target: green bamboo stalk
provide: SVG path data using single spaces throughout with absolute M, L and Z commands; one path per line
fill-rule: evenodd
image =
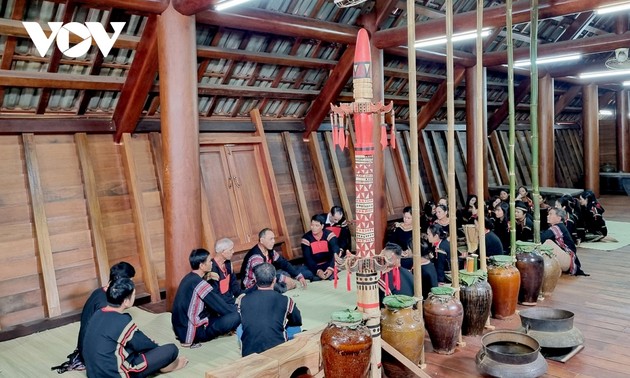
M 510 212 L 510 247 L 511 255 L 515 256 L 516 229 L 515 210 L 515 199 L 516 193 L 515 186 L 515 116 L 514 93 L 514 68 L 512 24 L 512 0 L 507 0 L 506 5 L 507 52 L 508 58 L 508 100 L 509 140 L 508 159 L 510 202 L 509 200 Z
M 530 49 L 531 69 L 530 74 L 531 79 L 530 114 L 530 121 L 532 153 L 531 169 L 532 173 L 532 186 L 534 210 L 533 233 L 534 243 L 540 244 L 540 214 L 539 191 L 539 147 L 538 124 L 538 84 L 537 50 L 538 12 L 538 0 L 531 0 L 531 7 Z

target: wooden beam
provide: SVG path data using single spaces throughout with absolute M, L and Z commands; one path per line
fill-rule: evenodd
M 242 8 L 232 12 L 219 12 L 212 10 L 204 11 L 196 14 L 196 23 L 215 25 L 227 28 L 246 30 L 274 35 L 288 36 L 339 43 L 346 45 L 354 44 L 359 28 L 345 24 L 324 21 L 303 17 L 290 15 L 258 8 Z
M 402 151 L 403 146 L 400 142 L 400 140 L 398 137 L 398 132 L 392 137 L 396 139 L 396 149 L 392 150 L 392 156 L 399 172 L 399 180 L 398 184 L 405 195 L 406 203 L 411 203 L 412 195 L 411 186 L 411 182 L 410 178 L 405 162 L 405 158 Z
M 562 113 L 569 104 L 578 94 L 582 89 L 582 87 L 578 85 L 574 85 L 569 88 L 564 94 L 560 95 L 558 99 L 554 105 L 554 115 L 556 116 Z
M 125 78 L 117 77 L 112 77 L 80 75 L 27 71 L 22 71 L 0 70 L 0 83 L 6 87 L 52 88 L 61 89 L 78 89 L 76 90 L 90 89 L 104 91 L 120 91 L 124 84 Z
M 157 179 L 158 189 L 160 193 L 161 202 L 162 206 L 162 211 L 164 212 L 164 192 L 164 164 L 162 154 L 162 143 L 160 134 L 156 132 L 149 132 L 149 138 L 155 171 Z
M 6 35 L 21 38 L 30 39 L 30 37 L 23 25 L 21 20 L 16 20 L 0 18 L 0 35 Z M 114 48 L 135 50 L 137 44 L 140 38 L 123 33 L 122 32 L 113 45 Z M 83 39 L 73 33 L 69 33 L 69 41 L 71 45 L 77 44 L 83 41 Z M 51 35 L 51 30 L 47 24 L 41 23 L 40 25 L 46 36 L 47 35 Z M 92 45 L 96 47 L 96 42 L 92 38 Z M 129 2 L 125 0 L 121 0 L 127 3 L 135 3 L 133 2 Z M 87 2 L 91 0 L 83 0 Z
M 59 48 L 53 48 L 53 52 L 48 62 L 47 68 L 47 72 L 52 73 L 56 73 L 59 69 L 62 52 Z M 39 97 L 39 101 L 36 110 L 36 114 L 44 114 L 48 104 L 51 93 L 51 88 L 43 88 Z M 72 1 L 66 1 L 61 22 L 64 24 L 71 22 L 73 18 L 74 12 L 78 5 Z
M 318 133 L 311 135 L 308 142 L 307 142 L 313 168 L 315 172 L 315 176 L 316 182 L 320 196 L 320 200 L 324 209 L 328 211 L 334 204 L 332 197 L 331 190 L 326 171 L 323 165 L 323 161 L 322 154 L 319 142 Z
M 497 108 L 488 121 L 487 128 L 489 134 L 493 133 L 505 120 L 507 118 L 509 110 L 509 105 L 507 97 L 498 109 Z M 514 104 L 519 104 L 525 97 L 529 92 L 531 84 L 531 80 L 529 77 L 522 79 L 518 86 L 514 92 Z
M 342 208 L 344 209 L 349 220 L 354 220 L 353 211 L 349 201 L 342 173 L 340 167 L 335 148 L 333 144 L 332 137 L 330 132 L 325 132 L 324 135 L 328 149 L 329 157 L 330 158 L 334 176 L 340 199 Z
M 169 0 L 136 0 L 132 1 L 122 0 L 73 0 L 74 2 L 81 3 L 93 8 L 98 8 L 108 10 L 111 8 L 117 8 L 126 10 L 135 13 L 144 14 L 148 13 L 153 14 L 160 14 L 165 10 L 169 3 Z M 66 0 L 50 0 L 53 2 L 62 3 L 66 3 Z
M 416 59 L 424 61 L 442 63 L 446 63 L 446 53 L 445 49 L 439 48 L 433 48 L 430 50 L 416 50 Z M 475 63 L 475 56 L 468 52 L 458 50 L 454 51 L 453 58 L 454 64 L 469 67 L 473 66 Z M 403 57 L 407 57 L 407 47 L 390 47 L 383 50 L 387 54 Z M 417 75 L 421 75 L 420 71 Z
M 607 34 L 591 37 L 544 44 L 541 44 L 538 48 L 538 54 L 539 58 L 555 55 L 555 56 L 564 55 L 575 53 L 590 54 L 609 51 L 627 46 L 627 42 L 630 37 L 630 31 L 622 34 Z M 483 63 L 485 67 L 499 66 L 507 63 L 507 56 L 505 51 L 498 51 L 484 54 Z M 514 49 L 514 60 L 522 60 L 529 59 L 529 47 Z M 566 67 L 567 70 L 583 65 L 582 61 L 572 66 Z M 557 76 L 560 74 L 551 74 Z
M 310 231 L 310 214 L 308 208 L 307 202 L 305 197 L 299 170 L 295 153 L 292 147 L 291 138 L 290 134 L 287 132 L 282 132 L 282 139 L 286 151 L 293 185 L 298 202 L 298 208 L 300 212 L 304 232 Z
M 382 349 L 391 355 L 408 369 L 417 377 L 426 378 L 430 378 L 431 376 L 423 371 L 421 368 L 414 363 L 392 346 L 384 340 L 381 340 L 382 345 Z
M 78 118 L 54 117 L 43 117 L 35 118 L 31 116 L 27 117 L 15 116 L 11 117 L 7 116 L 0 116 L 0 135 L 7 134 L 34 133 L 59 134 L 61 133 L 66 134 L 79 132 L 98 133 L 111 133 L 115 130 L 112 121 L 108 119 L 94 119 L 82 117 Z
M 90 222 L 90 228 L 94 249 L 94 254 L 97 272 L 99 278 L 100 286 L 106 286 L 109 281 L 109 260 L 106 243 L 102 215 L 98 195 L 97 185 L 92 162 L 89 151 L 89 142 L 86 133 L 76 133 L 75 140 L 84 185 L 84 189 L 88 210 L 88 215 Z
M 421 206 L 421 208 L 428 199 L 421 177 L 423 176 L 419 173 L 419 192 L 420 196 Z M 409 157 L 411 154 L 411 143 L 410 139 L 411 139 L 409 131 L 405 130 L 404 132 L 403 130 L 403 137 L 407 151 Z M 420 165 L 418 165 L 418 169 L 420 169 Z
M 125 82 L 115 109 L 113 115 L 113 120 L 116 127 L 116 131 L 114 138 L 114 143 L 120 143 L 123 133 L 129 133 L 134 131 L 141 115 L 149 93 L 155 79 L 158 68 L 157 17 L 156 15 L 151 15 L 147 19 L 143 33 Z
M 447 82 L 445 79 L 438 87 L 431 99 L 420 111 L 418 114 L 418 131 L 423 130 L 430 122 L 433 118 L 435 114 L 444 104 L 446 100 L 446 90 Z M 454 70 L 454 87 L 456 88 L 462 81 L 465 75 L 465 67 L 456 66 Z
M 228 60 L 252 62 L 266 64 L 295 67 L 329 70 L 334 69 L 337 63 L 335 60 L 323 59 L 307 58 L 288 55 L 280 55 L 272 53 L 256 52 L 238 49 L 233 49 L 221 48 L 213 46 L 198 46 L 197 51 L 198 58 L 211 59 L 224 59 Z
M 573 0 L 542 0 L 539 4 L 539 20 L 577 13 L 593 10 L 592 2 Z M 407 26 L 395 27 L 376 32 L 373 36 L 373 42 L 376 47 L 383 48 L 405 45 L 407 44 Z M 483 28 L 501 28 L 505 26 L 506 6 L 503 4 L 483 9 Z M 433 19 L 416 25 L 416 36 L 427 38 L 442 36 L 446 34 L 446 27 L 444 19 Z M 471 11 L 457 14 L 452 19 L 454 33 L 476 30 L 476 9 Z M 528 23 L 531 18 L 530 9 L 531 5 L 529 0 L 522 0 L 513 3 L 512 8 L 513 24 Z M 620 0 L 600 0 L 597 5 L 602 6 L 616 3 Z
M 0 61 L 0 69 L 7 70 L 11 68 L 16 47 L 17 41 L 16 37 L 12 36 L 7 36 L 4 47 L 2 57 Z M 11 19 L 16 20 L 22 20 L 24 13 L 25 6 L 26 0 L 16 0 L 13 5 L 13 9 L 11 15 Z M 4 87 L 0 87 L 0 107 L 1 109 L 4 98 Z
M 253 86 L 247 87 L 228 85 L 206 84 L 198 84 L 198 95 L 204 95 L 230 97 L 249 97 L 260 98 L 262 97 L 276 99 L 298 100 L 311 101 L 319 95 L 320 91 L 310 90 L 301 90 L 282 88 L 277 88 L 257 87 Z
M 34 230 L 37 242 L 37 249 L 44 287 L 45 295 L 45 306 L 47 309 L 49 317 L 55 317 L 61 315 L 61 308 L 59 295 L 57 285 L 56 273 L 52 253 L 52 249 L 45 206 L 44 190 L 40 178 L 40 172 L 36 147 L 33 134 L 23 134 L 23 141 L 24 155 L 27 172 L 29 190 L 33 215 Z
M 255 108 L 250 111 L 250 116 L 255 128 L 254 136 L 262 138 L 260 143 L 264 157 L 263 164 L 265 167 L 265 178 L 269 184 L 273 202 L 273 208 L 280 228 L 279 233 L 284 239 L 282 246 L 286 258 L 291 259 L 294 257 L 285 218 L 283 209 L 281 205 L 281 201 L 270 156 L 269 150 L 265 135 L 262 119 L 258 108 Z
M 308 139 L 311 132 L 315 131 L 320 127 L 321 123 L 330 112 L 330 104 L 335 100 L 350 78 L 352 71 L 355 49 L 355 45 L 353 44 L 348 46 L 346 50 L 340 58 L 336 67 L 330 74 L 326 82 L 313 102 L 309 111 L 304 117 L 306 129 L 304 133 L 304 138 Z
M 131 206 L 133 215 L 138 253 L 142 267 L 145 286 L 151 297 L 151 302 L 154 303 L 160 301 L 160 290 L 156 273 L 153 264 L 153 254 L 148 226 L 148 222 L 144 202 L 144 194 L 141 189 L 138 180 L 138 172 L 136 166 L 133 151 L 131 134 L 125 133 L 122 140 L 123 148 L 123 161 Z
M 189 16 L 193 15 L 203 10 L 211 7 L 221 2 L 221 0 L 172 0 L 173 6 L 179 13 L 184 15 Z

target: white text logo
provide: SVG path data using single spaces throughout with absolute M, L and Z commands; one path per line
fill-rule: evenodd
M 41 57 L 44 57 L 55 39 L 57 46 L 65 56 L 75 58 L 86 55 L 92 43 L 92 37 L 104 57 L 107 56 L 125 25 L 125 22 L 110 22 L 114 32 L 111 38 L 101 23 L 95 22 L 87 22 L 83 24 L 75 22 L 64 24 L 61 22 L 48 22 L 51 32 L 49 36 L 46 36 L 41 26 L 36 22 L 22 22 Z M 70 47 L 70 32 L 83 39 L 74 46 Z

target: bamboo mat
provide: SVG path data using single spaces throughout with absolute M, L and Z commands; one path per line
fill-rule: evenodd
M 618 249 L 630 244 L 630 223 L 626 222 L 611 221 L 607 220 L 606 225 L 608 229 L 608 236 L 600 241 L 594 242 L 586 242 L 580 243 L 579 247 L 581 248 L 610 251 Z
M 79 326 L 78 321 L 71 324 L 9 341 L 0 342 L 0 377 L 4 378 L 61 377 L 65 378 L 86 377 L 85 372 L 68 372 L 60 375 L 50 370 L 51 366 L 57 365 L 65 361 L 67 355 L 75 349 Z M 309 283 L 307 289 L 295 289 L 285 294 L 293 298 L 302 314 L 304 331 L 327 323 L 332 312 L 356 306 L 356 294 L 353 276 L 352 292 L 346 291 L 346 275 L 343 271 L 340 275 L 339 289 L 334 289 L 332 281 Z M 180 348 L 180 355 L 186 356 L 190 361 L 185 369 L 171 373 L 168 377 L 204 377 L 205 372 L 210 367 L 218 367 L 240 358 L 240 351 L 237 345 L 236 335 L 219 338 L 203 344 L 201 348 L 191 349 Z M 175 343 L 179 346 L 174 337 L 171 326 L 170 313 L 154 314 L 135 307 L 128 310 L 141 331 L 160 344 Z

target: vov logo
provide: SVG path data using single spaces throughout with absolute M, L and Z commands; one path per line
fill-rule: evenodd
M 114 32 L 111 38 L 101 23 L 97 22 L 87 22 L 83 24 L 75 22 L 71 22 L 64 25 L 62 22 L 48 22 L 51 32 L 49 36 L 46 36 L 40 24 L 36 22 L 22 22 L 41 57 L 44 57 L 55 39 L 57 46 L 65 56 L 75 58 L 79 57 L 86 54 L 91 46 L 93 38 L 102 55 L 106 57 L 118 38 L 126 23 L 124 22 L 110 22 Z M 70 32 L 76 35 L 83 40 L 70 48 L 70 46 Z

